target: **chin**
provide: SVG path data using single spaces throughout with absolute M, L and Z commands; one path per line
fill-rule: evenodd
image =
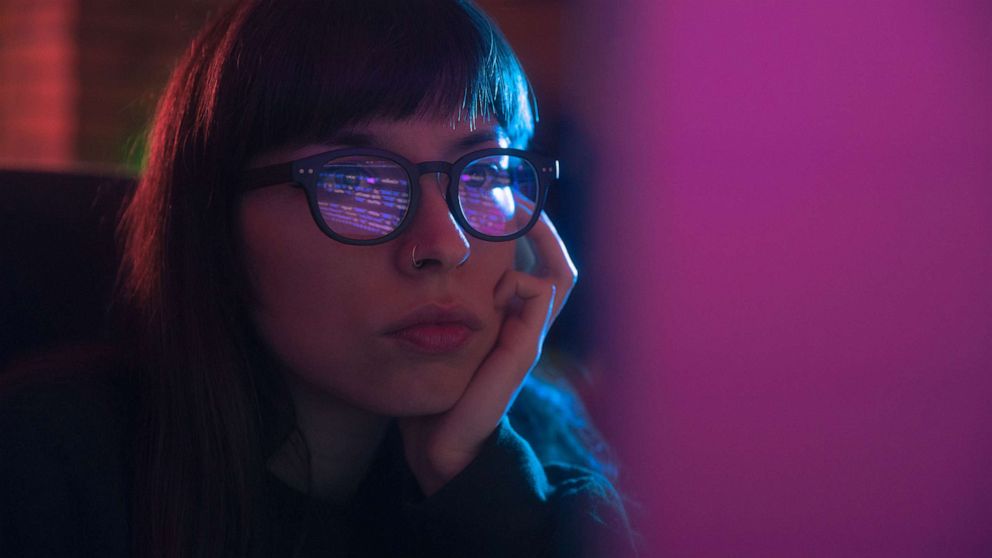
M 387 401 L 379 397 L 376 406 L 382 414 L 396 417 L 433 415 L 445 412 L 452 408 L 463 395 L 470 379 L 468 374 L 439 375 L 435 372 L 427 374 L 429 379 L 408 376 L 401 381 L 396 382 L 388 392 L 390 396 Z

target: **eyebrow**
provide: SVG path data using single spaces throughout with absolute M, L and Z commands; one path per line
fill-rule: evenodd
M 463 149 L 477 146 L 484 143 L 491 142 L 499 142 L 500 136 L 494 128 L 490 130 L 479 130 L 461 138 L 453 147 Z
M 353 147 L 377 147 L 377 142 L 374 136 L 358 132 L 345 130 L 337 133 L 323 141 L 330 145 L 341 145 Z
M 324 142 L 329 145 L 338 145 L 361 148 L 366 147 L 384 148 L 381 139 L 375 135 L 351 130 L 343 130 L 333 135 Z M 495 128 L 488 130 L 478 130 L 458 139 L 449 146 L 448 153 L 454 155 L 459 152 L 490 142 L 498 142 L 501 136 Z

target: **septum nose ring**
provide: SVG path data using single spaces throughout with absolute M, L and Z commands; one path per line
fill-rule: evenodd
M 413 268 L 418 269 L 422 268 L 424 264 L 424 261 L 418 261 L 416 258 L 416 253 L 417 245 L 414 245 L 411 255 L 411 259 Z M 441 180 L 442 172 L 436 172 L 435 175 L 436 184 L 441 185 Z
M 418 261 L 416 258 L 416 247 L 418 246 L 414 245 L 411 256 L 412 264 L 415 269 L 419 269 L 423 267 L 424 263 L 423 261 Z

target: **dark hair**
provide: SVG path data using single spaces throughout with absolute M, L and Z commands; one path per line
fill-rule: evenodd
M 480 116 L 497 119 L 517 146 L 527 142 L 533 131 L 537 108 L 519 62 L 494 24 L 468 1 L 445 0 L 284 2 L 275 0 L 253 0 L 232 3 L 205 27 L 178 63 L 158 107 L 150 136 L 147 166 L 120 226 L 124 252 L 119 298 L 132 313 L 143 368 L 138 375 L 140 408 L 135 434 L 135 471 L 132 510 L 132 546 L 139 556 L 218 556 L 249 555 L 257 493 L 266 458 L 295 428 L 292 405 L 252 325 L 245 302 L 251 299 L 236 232 L 240 176 L 250 158 L 266 150 L 319 141 L 342 127 L 377 117 L 398 119 L 419 115 L 447 115 L 472 121 Z M 587 455 L 584 440 L 573 441 L 573 450 L 537 453 L 556 458 Z M 577 398 L 558 400 L 558 406 L 578 405 Z M 582 465 L 599 466 L 591 454 Z

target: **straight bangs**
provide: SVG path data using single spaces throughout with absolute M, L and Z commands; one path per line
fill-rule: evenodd
M 249 139 L 248 156 L 270 149 L 319 142 L 344 127 L 375 119 L 450 118 L 451 122 L 467 121 L 473 129 L 480 119 L 498 121 L 513 146 L 524 147 L 533 134 L 537 111 L 530 85 L 515 54 L 493 22 L 470 2 L 431 0 L 371 1 L 363 2 L 265 2 L 246 19 L 241 35 L 245 44 L 264 45 L 264 51 L 242 52 L 236 44 L 232 59 L 238 61 L 238 74 L 245 82 L 243 99 L 256 103 L 246 113 L 255 115 L 241 136 Z

